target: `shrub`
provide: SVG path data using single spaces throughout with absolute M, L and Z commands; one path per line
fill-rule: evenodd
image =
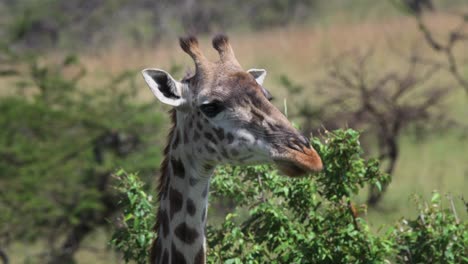
M 119 170 L 114 174 L 118 181 L 117 190 L 123 194 L 120 204 L 124 207 L 122 218 L 120 220 L 121 227 L 117 228 L 112 237 L 111 244 L 118 250 L 123 252 L 123 256 L 126 261 L 134 260 L 138 263 L 146 263 L 148 258 L 149 246 L 150 242 L 155 238 L 155 233 L 150 231 L 155 222 L 154 207 L 152 203 L 152 196 L 147 194 L 143 191 L 144 183 L 134 174 L 128 174 L 123 170 Z
M 420 197 L 416 197 L 416 202 L 419 208 L 418 216 L 414 219 L 410 220 L 404 219 L 399 222 L 393 232 L 392 236 L 397 254 L 397 258 L 398 263 L 468 263 L 468 230 L 467 232 L 468 222 L 460 222 L 455 211 L 454 207 L 447 209 L 443 207 L 440 194 L 435 191 L 429 203 L 423 202 Z M 449 197 L 449 201 L 453 205 L 452 197 Z
M 326 132 L 323 140 L 313 138 L 312 143 L 321 156 L 325 166 L 324 171 L 313 176 L 315 182 L 310 178 L 290 178 L 279 175 L 277 171 L 267 165 L 244 167 L 227 166 L 218 168 L 211 182 L 211 201 L 218 199 L 231 200 L 236 206 L 219 225 L 209 224 L 207 228 L 208 263 L 391 263 L 395 261 L 399 263 L 467 263 L 466 251 L 468 240 L 467 223 L 460 223 L 454 211 L 442 209 L 439 194 L 435 193 L 430 205 L 423 205 L 419 200 L 420 212 L 418 219 L 412 221 L 403 219 L 395 227 L 391 227 L 383 234 L 377 234 L 371 231 L 367 223 L 359 216 L 365 208 L 356 209 L 350 198 L 368 183 L 379 187 L 388 181 L 388 175 L 380 173 L 378 161 L 373 159 L 367 160 L 362 157 L 362 150 L 359 143 L 359 133 L 349 129 Z M 148 238 L 155 235 L 147 221 L 153 221 L 156 210 L 152 209 L 146 194 L 141 193 L 141 184 L 135 184 L 135 174 L 121 174 L 119 190 L 126 195 L 125 202 L 132 197 L 140 197 L 141 202 L 130 202 L 124 215 L 132 221 L 125 220 L 123 227 L 118 228 L 112 242 L 124 254 L 126 261 L 134 260 L 138 263 L 147 263 L 146 252 L 151 242 Z M 145 236 L 144 243 L 140 243 L 140 236 Z
M 40 262 L 61 263 L 72 263 L 74 254 L 80 247 L 81 241 L 96 228 L 108 225 L 108 221 L 118 210 L 116 193 L 112 188 L 112 173 L 116 162 L 132 170 L 138 169 L 142 176 L 151 176 L 159 157 L 151 146 L 159 141 L 158 133 L 165 119 L 154 108 L 154 104 L 139 102 L 136 98 L 135 72 L 126 72 L 111 78 L 107 84 L 100 83 L 93 87 L 85 87 L 81 80 L 87 71 L 76 56 L 68 56 L 58 63 L 45 63 L 43 58 L 11 53 L 8 59 L 3 60 L 9 53 L 5 52 L 0 59 L 0 77 L 10 77 L 0 80 L 9 88 L 8 93 L 0 95 L 0 169 L 2 173 L 0 190 L 0 248 L 8 247 L 12 242 L 30 243 L 47 239 L 42 252 Z
M 380 173 L 377 160 L 366 160 L 362 158 L 362 150 L 358 141 L 359 133 L 351 129 L 326 132 L 323 142 L 317 138 L 312 139 L 312 144 L 322 158 L 325 168 L 323 172 L 314 175 L 315 182 L 310 178 L 293 179 L 279 175 L 277 171 L 266 165 L 247 168 L 220 168 L 212 180 L 213 198 L 233 199 L 237 206 L 233 213 L 228 214 L 221 226 L 208 226 L 208 260 L 214 263 L 224 262 L 229 263 L 264 263 L 269 262 L 290 263 L 360 263 L 385 260 L 389 250 L 383 241 L 372 234 L 364 221 L 357 216 L 350 197 L 366 184 L 374 184 L 379 186 L 388 179 L 387 175 Z M 241 211 L 248 211 L 246 217 L 241 217 Z

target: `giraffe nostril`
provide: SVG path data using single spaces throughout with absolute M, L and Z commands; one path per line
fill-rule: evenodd
M 302 135 L 298 138 L 302 141 L 300 142 L 307 147 L 310 147 L 310 142 L 309 138 L 303 135 Z
M 290 138 L 288 142 L 288 146 L 291 148 L 301 152 L 304 152 L 304 145 L 301 138 Z

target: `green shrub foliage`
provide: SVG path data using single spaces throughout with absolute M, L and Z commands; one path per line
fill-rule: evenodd
M 142 176 L 152 175 L 160 156 L 158 149 L 153 147 L 159 143 L 158 133 L 164 120 L 153 104 L 140 102 L 136 98 L 135 72 L 127 72 L 105 78 L 95 85 L 84 84 L 85 69 L 76 56 L 66 56 L 61 61 L 45 63 L 43 58 L 37 56 L 17 55 L 6 48 L 0 50 L 0 70 L 3 75 L 2 81 L 6 88 L 0 96 L 0 234 L 0 248 L 6 247 L 12 242 L 33 242 L 39 239 L 48 238 L 42 254 L 46 259 L 39 262 L 70 263 L 82 240 L 98 226 L 108 226 L 109 220 L 119 209 L 117 203 L 118 197 L 111 184 L 113 180 L 110 176 L 115 169 L 115 164 L 120 164 L 126 168 L 139 171 Z
M 124 194 L 120 202 L 124 208 L 122 217 L 119 223 L 121 226 L 114 232 L 111 243 L 118 250 L 122 252 L 125 261 L 135 260 L 139 263 L 146 263 L 148 258 L 148 246 L 155 237 L 155 233 L 149 231 L 153 227 L 155 220 L 154 208 L 152 202 L 152 196 L 143 191 L 144 183 L 134 174 L 128 174 L 122 170 L 118 170 L 115 175 L 118 181 L 117 190 Z
M 233 213 L 228 215 L 221 226 L 210 226 L 208 234 L 209 253 L 208 259 L 215 263 L 219 262 L 234 263 L 262 263 L 269 262 L 290 263 L 363 263 L 382 260 L 388 255 L 389 248 L 378 238 L 372 235 L 363 220 L 356 217 L 350 198 L 366 183 L 379 185 L 387 180 L 387 176 L 379 172 L 377 161 L 362 159 L 362 151 L 358 141 L 359 133 L 352 130 L 338 130 L 333 132 L 326 132 L 323 142 L 317 138 L 312 139 L 312 144 L 322 157 L 325 167 L 324 171 L 315 175 L 313 179 L 309 177 L 293 179 L 281 175 L 269 166 L 258 166 L 244 169 L 227 167 L 219 169 L 212 180 L 213 198 L 233 199 L 237 206 Z M 243 217 L 240 212 L 246 213 Z
M 453 202 L 452 197 L 448 196 L 448 200 L 451 205 L 447 208 L 443 207 L 441 195 L 435 191 L 430 202 L 424 202 L 418 197 L 415 198 L 419 208 L 418 216 L 414 219 L 410 220 L 405 219 L 401 220 L 393 231 L 392 236 L 395 242 L 395 249 L 398 253 L 397 258 L 397 263 L 468 263 L 468 222 L 460 222 L 453 206 Z
M 382 234 L 373 233 L 363 218 L 359 217 L 364 209 L 356 210 L 350 198 L 366 184 L 380 186 L 388 181 L 388 176 L 379 172 L 379 164 L 377 160 L 363 158 L 357 132 L 349 129 L 326 132 L 322 140 L 313 137 L 312 142 L 323 159 L 325 170 L 311 177 L 289 178 L 281 175 L 270 166 L 234 167 L 230 166 L 218 168 L 212 179 L 210 198 L 212 202 L 229 201 L 236 205 L 220 224 L 211 224 L 207 227 L 208 263 L 422 263 L 467 263 L 466 252 L 468 236 L 466 229 L 468 223 L 460 223 L 453 211 L 443 209 L 439 199 L 440 195 L 436 192 L 430 205 L 425 205 L 419 200 L 420 210 L 418 218 L 412 221 L 403 219 L 393 228 Z M 117 229 L 117 234 L 128 234 L 124 236 L 115 236 L 113 242 L 128 257 L 140 263 L 145 263 L 147 259 L 145 254 L 135 254 L 135 248 L 122 247 L 121 245 L 141 245 L 140 250 L 146 250 L 151 242 L 147 240 L 145 245 L 139 244 L 139 234 L 146 236 L 153 233 L 150 229 L 144 230 L 147 224 L 140 224 L 137 226 L 125 225 L 126 230 Z M 123 217 L 133 219 L 137 212 L 142 212 L 140 220 L 131 220 L 140 223 L 147 223 L 148 219 L 153 220 L 155 211 L 147 201 L 146 195 L 139 194 L 142 202 L 131 203 Z M 131 174 L 122 178 L 121 191 L 130 195 L 136 193 L 134 186 L 135 176 Z M 144 204 L 144 209 L 131 209 Z

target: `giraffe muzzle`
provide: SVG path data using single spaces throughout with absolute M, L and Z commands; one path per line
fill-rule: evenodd
M 323 166 L 321 159 L 317 152 L 312 147 L 300 146 L 297 144 L 287 149 L 284 153 L 273 159 L 275 163 L 281 172 L 288 176 L 293 177 L 301 176 L 313 172 L 318 172 L 322 170 Z

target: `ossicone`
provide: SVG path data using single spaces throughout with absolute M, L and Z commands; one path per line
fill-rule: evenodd
M 229 39 L 227 35 L 223 34 L 217 34 L 212 40 L 212 42 L 213 48 L 217 50 L 219 54 L 220 58 L 220 62 L 223 64 L 227 64 L 234 65 L 240 67 L 240 65 L 235 57 L 234 51 L 233 50 L 229 42 Z
M 189 36 L 181 37 L 179 38 L 179 42 L 180 46 L 184 52 L 186 52 L 193 60 L 195 64 L 196 68 L 195 75 L 198 76 L 202 76 L 206 75 L 206 72 L 208 72 L 211 64 L 206 58 L 203 54 L 199 47 L 199 43 L 196 37 L 192 35 L 187 35 Z

